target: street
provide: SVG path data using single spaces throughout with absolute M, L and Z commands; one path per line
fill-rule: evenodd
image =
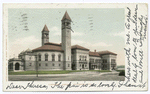
M 122 81 L 126 78 L 123 76 L 113 75 L 107 74 L 109 75 L 104 74 L 106 75 L 94 74 L 83 74 L 79 73 L 81 74 L 61 74 L 45 75 L 39 75 L 37 78 L 36 75 L 9 75 L 8 77 L 10 82 L 11 81 L 34 81 L 32 80 L 37 81 Z

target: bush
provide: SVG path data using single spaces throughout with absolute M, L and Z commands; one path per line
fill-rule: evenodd
M 125 76 L 125 71 L 123 69 L 121 72 L 120 70 L 119 76 Z

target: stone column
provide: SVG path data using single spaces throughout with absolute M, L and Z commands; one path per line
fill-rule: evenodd
M 13 69 L 12 69 L 14 72 L 15 68 L 15 62 L 13 62 Z
M 22 70 L 20 61 L 19 64 L 19 70 Z

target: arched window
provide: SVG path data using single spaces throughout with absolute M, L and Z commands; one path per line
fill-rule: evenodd
M 81 60 L 81 56 L 80 54 L 79 60 Z
M 87 57 L 88 56 L 85 56 L 85 62 Z
M 82 56 L 82 60 L 84 60 L 84 56 Z
M 38 61 L 41 61 L 41 54 L 39 54 L 38 57 Z
M 48 61 L 48 54 L 46 52 L 45 57 L 45 61 Z
M 61 55 L 59 53 L 58 57 L 58 61 L 61 61 Z
M 55 61 L 55 54 L 52 54 L 52 61 Z

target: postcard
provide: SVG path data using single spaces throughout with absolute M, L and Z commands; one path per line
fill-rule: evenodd
M 111 4 L 107 3 L 51 3 L 32 3 L 24 4 L 15 3 L 9 4 L 5 3 L 3 6 L 3 91 L 147 91 L 148 89 L 148 4 L 144 3 L 115 3 Z

